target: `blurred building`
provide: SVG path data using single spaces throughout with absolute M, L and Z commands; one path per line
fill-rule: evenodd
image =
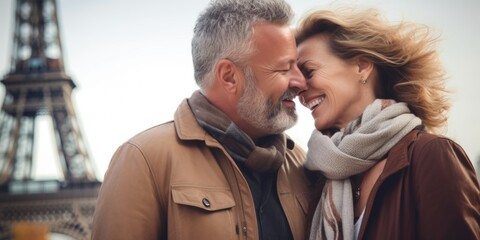
M 79 125 L 72 100 L 72 93 L 76 83 L 65 73 L 56 0 L 17 0 L 15 11 L 15 28 L 12 34 L 13 42 L 10 70 L 1 81 L 5 88 L 5 95 L 0 114 L 0 239 L 44 239 L 45 232 L 60 234 L 76 239 L 89 239 L 94 209 L 100 183 L 96 177 Z M 36 119 L 40 116 L 51 117 L 55 134 L 56 147 L 63 175 L 62 179 L 38 180 L 33 178 L 32 173 L 34 149 L 37 144 L 35 140 Z M 42 165 L 41 158 L 36 165 Z

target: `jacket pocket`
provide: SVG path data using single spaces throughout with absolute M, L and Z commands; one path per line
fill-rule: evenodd
M 172 192 L 173 204 L 172 208 L 173 214 L 169 217 L 169 221 L 173 220 L 175 227 L 175 232 L 178 239 L 232 239 L 236 237 L 236 233 L 235 229 L 236 225 L 234 213 L 235 202 L 232 194 L 231 189 L 194 186 L 178 186 L 172 186 Z
M 172 186 L 172 194 L 174 202 L 178 204 L 194 207 L 200 208 L 207 211 L 214 211 L 231 208 L 236 205 L 232 194 L 229 189 L 221 189 L 209 188 L 186 186 Z

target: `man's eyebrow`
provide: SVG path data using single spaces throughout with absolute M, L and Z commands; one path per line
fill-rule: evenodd
M 288 67 L 290 67 L 298 63 L 295 60 L 291 59 L 283 59 L 285 60 L 281 60 L 276 63 L 275 63 L 274 67 L 275 66 L 278 68 L 282 68 L 286 65 L 284 64 L 288 64 Z
M 289 66 L 289 67 L 298 63 L 294 60 L 292 59 L 289 60 L 287 60 L 286 63 L 288 64 Z M 286 62 L 284 62 L 281 64 L 284 64 Z

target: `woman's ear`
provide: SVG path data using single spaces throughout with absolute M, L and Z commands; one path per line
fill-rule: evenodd
M 223 59 L 217 62 L 215 73 L 216 75 L 215 81 L 221 86 L 219 87 L 223 88 L 227 93 L 237 94 L 238 90 L 239 82 L 239 73 L 238 69 L 235 64 L 231 61 L 227 59 Z
M 358 72 L 361 77 L 361 79 L 366 80 L 370 78 L 374 69 L 374 64 L 368 59 L 364 57 L 359 57 L 357 60 Z

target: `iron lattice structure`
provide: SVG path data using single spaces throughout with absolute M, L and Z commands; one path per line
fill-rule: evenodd
M 69 236 L 74 239 L 85 240 L 90 239 L 93 218 L 99 186 L 99 182 L 89 182 L 65 186 L 61 182 L 55 181 L 33 181 L 29 182 L 18 182 L 11 185 L 9 194 L 4 193 L 0 194 L 0 239 L 12 239 L 12 228 L 15 224 L 27 222 L 47 225 L 50 232 Z
M 0 115 L 0 201 L 0 239 L 8 238 L 11 226 L 20 221 L 48 223 L 51 231 L 66 233 L 78 239 L 89 238 L 89 226 L 99 185 L 79 125 L 72 101 L 72 91 L 75 87 L 74 81 L 65 73 L 62 48 L 57 13 L 57 5 L 55 0 L 17 0 L 15 11 L 15 26 L 10 71 L 1 81 L 5 88 L 5 94 Z M 36 118 L 42 115 L 51 117 L 55 134 L 58 156 L 63 173 L 63 181 L 48 181 L 40 182 L 33 179 L 32 172 L 35 143 Z

